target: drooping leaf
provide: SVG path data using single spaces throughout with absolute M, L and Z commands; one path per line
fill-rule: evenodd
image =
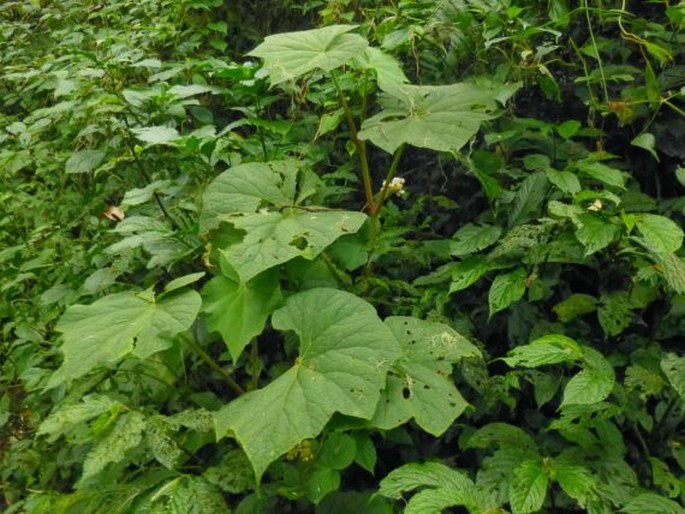
M 277 274 L 271 271 L 267 271 L 255 277 L 246 283 L 238 283 L 228 277 L 220 276 L 214 278 L 205 285 L 202 292 L 203 300 L 202 311 L 207 314 L 207 328 L 220 333 L 225 342 L 234 361 L 237 361 L 243 350 L 255 336 L 259 335 L 263 330 L 268 317 L 281 301 L 281 293 Z
M 215 416 L 216 433 L 219 438 L 229 435 L 236 438 L 249 458 L 259 480 L 269 464 L 303 440 L 317 436 L 334 412 L 365 419 L 372 417 L 385 383 L 388 368 L 401 354 L 400 346 L 386 325 L 381 322 L 372 306 L 354 295 L 337 290 L 321 288 L 311 290 L 291 296 L 283 307 L 273 313 L 272 324 L 277 330 L 294 331 L 300 336 L 300 354 L 293 367 L 262 389 L 247 393 L 223 407 Z
M 655 150 L 656 140 L 654 135 L 650 133 L 642 133 L 637 136 L 630 141 L 631 145 L 641 148 L 649 152 L 654 158 L 658 162 L 660 161 L 659 157 Z
M 391 95 L 386 98 L 384 110 L 363 122 L 359 137 L 369 141 L 389 153 L 393 153 L 403 144 L 445 152 L 457 152 L 478 130 L 482 122 L 493 118 L 492 112 L 495 107 L 494 95 L 489 91 L 470 84 L 460 83 L 443 86 L 425 86 L 405 85 L 393 87 Z
M 684 234 L 682 229 L 673 221 L 667 217 L 653 214 L 641 214 L 636 221 L 636 225 L 640 232 L 648 248 L 661 256 L 665 256 L 674 252 L 682 246 Z
M 106 155 L 106 152 L 101 150 L 81 150 L 74 153 L 70 156 L 65 165 L 66 172 L 70 174 L 88 173 L 96 169 L 104 159 Z
M 420 427 L 435 436 L 441 435 L 463 411 L 468 405 L 454 385 L 451 378 L 452 364 L 459 362 L 462 358 L 480 356 L 480 351 L 466 339 L 446 325 L 430 322 L 408 317 L 389 317 L 385 322 L 401 345 L 403 350 L 403 357 L 392 366 L 393 373 L 388 376 L 388 383 L 382 395 L 372 422 L 374 426 L 387 430 L 400 425 L 413 418 Z
M 72 305 L 63 314 L 55 329 L 64 335 L 61 350 L 64 355 L 64 363 L 50 378 L 46 387 L 52 388 L 67 380 L 79 378 L 97 367 L 112 365 L 131 352 L 144 359 L 153 353 L 169 348 L 173 336 L 189 328 L 195 320 L 201 305 L 200 295 L 192 290 L 185 290 L 156 301 L 154 297 L 125 292 L 109 295 L 89 305 Z
M 513 514 L 524 514 L 536 512 L 541 509 L 547 494 L 549 480 L 541 459 L 532 459 L 521 463 L 513 470 L 513 480 L 510 487 L 510 503 Z
M 376 74 L 378 86 L 385 92 L 390 92 L 394 88 L 406 83 L 408 80 L 403 71 L 400 62 L 392 56 L 379 49 L 372 47 L 367 47 L 363 54 L 357 57 L 358 62 L 363 69 L 373 70 Z
M 501 273 L 496 276 L 490 288 L 488 296 L 489 314 L 490 319 L 495 314 L 505 309 L 523 297 L 526 287 L 526 272 L 524 268 L 520 267 L 508 273 Z
M 247 54 L 264 59 L 264 65 L 269 72 L 269 78 L 272 85 L 293 80 L 311 71 L 318 69 L 325 71 L 330 71 L 343 65 L 363 53 L 368 45 L 367 40 L 361 36 L 348 33 L 357 27 L 353 25 L 333 25 L 311 30 L 278 34 L 267 36 L 263 42 Z
M 491 245 L 499 239 L 502 231 L 501 227 L 493 225 L 486 225 L 478 226 L 469 223 L 461 228 L 453 235 L 449 245 L 451 255 L 459 257 L 482 250 Z
M 518 189 L 515 196 L 513 205 L 509 214 L 508 227 L 514 227 L 530 220 L 531 218 L 539 216 L 543 202 L 549 187 L 549 183 L 544 173 L 536 172 L 527 177 L 521 184 Z
M 581 507 L 585 507 L 588 498 L 594 491 L 597 480 L 586 467 L 567 463 L 555 460 L 552 467 L 553 478 L 561 487 L 564 492 L 570 497 L 576 500 Z
M 560 334 L 548 334 L 533 341 L 527 345 L 516 347 L 509 353 L 509 357 L 503 359 L 508 365 L 513 366 L 522 365 L 528 367 L 534 367 L 565 362 L 573 362 L 582 358 L 583 354 L 581 346 L 572 339 Z
M 253 214 L 242 214 L 220 217 L 245 234 L 241 241 L 219 250 L 237 273 L 243 284 L 262 272 L 298 257 L 313 260 L 327 247 L 341 236 L 358 232 L 366 219 L 366 214 L 350 211 L 329 211 L 311 212 L 294 209 L 286 212 L 264 212 Z
M 658 260 L 659 264 L 659 269 L 661 272 L 669 287 L 675 292 L 679 294 L 685 294 L 685 264 L 683 264 L 682 259 L 675 254 L 671 253 Z

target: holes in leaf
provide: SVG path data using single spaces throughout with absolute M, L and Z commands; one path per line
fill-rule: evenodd
M 308 246 L 308 242 L 305 238 L 300 236 L 296 236 L 290 241 L 289 245 L 294 247 L 301 251 L 304 251 Z
M 409 387 L 405 386 L 402 390 L 402 395 L 404 399 L 410 399 L 411 397 L 411 391 Z

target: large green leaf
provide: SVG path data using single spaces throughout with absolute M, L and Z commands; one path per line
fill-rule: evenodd
M 294 199 L 298 171 L 303 167 L 301 162 L 293 160 L 285 160 L 262 163 L 248 163 L 235 166 L 216 177 L 209 185 L 203 194 L 202 201 L 203 206 L 200 217 L 200 229 L 202 233 L 219 226 L 218 215 L 242 212 L 255 213 L 260 207 L 269 206 L 281 207 L 292 204 Z
M 334 412 L 365 419 L 372 417 L 386 381 L 386 373 L 393 362 L 402 355 L 400 346 L 387 326 L 381 322 L 372 306 L 352 294 L 332 289 L 319 288 L 291 296 L 283 307 L 274 313 L 271 324 L 278 330 L 297 332 L 300 339 L 300 355 L 293 366 L 263 389 L 247 393 L 224 407 L 215 414 L 216 433 L 219 438 L 230 435 L 238 440 L 251 462 L 259 481 L 268 465 L 303 440 L 317 436 Z
M 636 221 L 636 225 L 642 235 L 645 243 L 648 248 L 661 256 L 665 256 L 676 251 L 682 246 L 684 234 L 682 230 L 675 222 L 668 218 L 663 216 L 652 214 L 641 214 Z
M 352 25 L 333 25 L 326 27 L 311 30 L 285 33 L 267 36 L 263 42 L 249 53 L 249 55 L 262 58 L 272 85 L 295 79 L 309 72 L 317 69 L 329 71 L 339 67 L 362 54 L 368 45 L 367 40 L 361 36 L 348 33 L 356 27 Z
M 243 284 L 265 270 L 298 257 L 313 260 L 328 246 L 341 236 L 357 232 L 366 219 L 366 214 L 350 211 L 324 211 L 314 212 L 292 209 L 282 212 L 263 212 L 252 214 L 239 214 L 220 217 L 245 234 L 241 241 L 220 250 L 228 263 L 234 268 Z
M 450 85 L 434 86 L 399 85 L 392 88 L 391 94 L 385 98 L 385 109 L 364 121 L 358 137 L 370 141 L 391 154 L 403 144 L 440 151 L 456 152 L 475 135 L 483 121 L 492 119 L 496 102 L 494 92 L 466 83 L 459 83 Z
M 549 188 L 549 183 L 544 173 L 537 172 L 530 175 L 522 182 L 517 191 L 514 200 L 509 216 L 508 227 L 514 227 L 530 220 L 530 219 L 539 217 L 544 199 Z
M 446 325 L 407 317 L 389 317 L 385 322 L 403 348 L 403 357 L 394 364 L 377 410 L 372 421 L 373 425 L 385 430 L 394 428 L 413 418 L 420 427 L 436 436 L 441 435 L 463 411 L 468 405 L 456 388 L 451 378 L 452 364 L 458 362 L 465 357 L 481 356 L 480 351 L 466 339 Z
M 642 493 L 631 499 L 619 512 L 629 514 L 685 514 L 685 509 L 680 505 L 674 501 L 663 496 L 653 493 Z
M 47 387 L 52 388 L 65 381 L 80 377 L 97 367 L 111 365 L 133 352 L 141 358 L 171 347 L 171 337 L 189 328 L 200 310 L 201 296 L 193 290 L 184 290 L 158 300 L 151 294 L 137 294 L 133 292 L 123 292 L 107 296 L 89 305 L 73 305 L 68 308 L 58 322 L 56 330 L 64 334 L 61 349 L 64 355 L 64 363 L 50 378 Z
M 219 332 L 224 340 L 234 361 L 236 361 L 245 347 L 252 339 L 263 331 L 267 318 L 280 302 L 281 294 L 277 274 L 270 271 L 261 274 L 244 284 L 239 283 L 227 277 L 221 276 L 215 277 L 205 285 L 202 292 L 203 300 L 202 311 L 207 314 L 207 329 Z
M 452 268 L 452 281 L 449 290 L 449 294 L 465 289 L 477 281 L 490 270 L 491 266 L 490 262 L 479 256 L 472 256 L 459 262 Z
M 493 225 L 487 225 L 479 226 L 469 223 L 464 226 L 455 233 L 449 243 L 449 249 L 451 255 L 460 257 L 482 250 L 495 243 L 499 238 L 502 231 L 501 227 Z

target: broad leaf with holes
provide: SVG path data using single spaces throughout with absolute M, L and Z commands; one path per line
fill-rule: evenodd
M 234 269 L 243 283 L 248 281 L 260 273 L 297 257 L 313 260 L 327 247 L 340 237 L 359 231 L 367 216 L 359 212 L 345 211 L 325 211 L 315 212 L 290 209 L 283 212 L 267 212 L 221 217 L 222 221 L 228 222 L 244 235 L 240 241 L 220 250 L 223 256 Z
M 451 376 L 453 364 L 466 357 L 476 357 L 481 355 L 479 350 L 465 338 L 444 324 L 429 322 L 407 317 L 390 317 L 384 321 L 403 348 L 403 356 L 392 368 L 387 385 L 372 421 L 373 425 L 386 430 L 400 425 L 413 418 L 420 427 L 435 436 L 441 435 L 463 411 L 468 405 L 455 386 Z
M 364 121 L 358 137 L 369 141 L 389 153 L 393 153 L 403 144 L 440 151 L 455 152 L 465 145 L 478 131 L 482 122 L 493 118 L 496 104 L 496 95 L 491 91 L 468 83 L 459 83 L 450 85 L 436 86 L 396 85 L 385 99 L 385 109 Z
M 58 322 L 56 329 L 64 335 L 61 350 L 64 355 L 64 364 L 51 376 L 47 387 L 52 388 L 68 380 L 79 378 L 95 368 L 114 364 L 132 352 L 141 359 L 172 346 L 172 337 L 190 328 L 200 310 L 201 298 L 197 292 L 186 289 L 157 299 L 150 291 L 138 294 L 128 291 L 107 296 L 89 305 L 73 305 L 68 308 Z
M 248 54 L 264 59 L 264 66 L 268 71 L 271 84 L 274 85 L 295 79 L 311 71 L 316 70 L 330 71 L 339 67 L 362 54 L 368 45 L 367 40 L 361 36 L 349 33 L 356 27 L 353 25 L 334 25 L 317 29 L 279 34 L 267 36 L 263 42 Z
M 258 480 L 270 464 L 301 441 L 318 435 L 334 412 L 365 419 L 372 417 L 386 381 L 386 373 L 393 362 L 402 355 L 400 346 L 389 329 L 379 318 L 371 305 L 352 294 L 332 289 L 318 288 L 291 296 L 283 307 L 273 313 L 272 322 L 275 329 L 296 332 L 300 339 L 300 354 L 293 367 L 262 389 L 245 394 L 218 411 L 215 416 L 216 433 L 219 438 L 230 435 L 238 440 L 251 462 Z

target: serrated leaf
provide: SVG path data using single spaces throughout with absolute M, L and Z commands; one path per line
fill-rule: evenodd
M 669 287 L 675 292 L 679 294 L 685 294 L 685 264 L 683 264 L 682 259 L 674 254 L 668 254 L 659 259 L 659 269 L 661 272 Z
M 577 239 L 582 243 L 585 248 L 585 255 L 589 256 L 605 248 L 614 241 L 619 231 L 619 227 L 601 216 L 596 214 L 584 213 L 577 217 L 580 227 L 575 232 Z
M 629 326 L 632 320 L 632 305 L 628 291 L 615 291 L 608 293 L 603 293 L 600 298 L 600 302 L 598 310 L 598 318 L 605 335 L 611 337 L 618 335 Z
M 230 512 L 219 490 L 214 486 L 201 477 L 190 475 L 181 475 L 165 483 L 150 496 L 147 504 L 143 503 L 141 511 L 151 514 L 229 514 Z
M 140 412 L 132 411 L 123 414 L 119 417 L 110 431 L 100 440 L 96 443 L 86 456 L 83 465 L 83 471 L 79 482 L 83 482 L 94 476 L 104 469 L 109 464 L 119 462 L 125 459 L 127 452 L 140 445 L 143 439 L 143 432 L 146 426 L 145 417 Z
M 70 156 L 65 165 L 65 171 L 69 174 L 89 173 L 96 169 L 106 156 L 106 152 L 101 150 L 82 150 L 74 153 Z
M 556 314 L 562 323 L 568 323 L 577 317 L 597 310 L 597 299 L 591 295 L 581 294 L 573 294 L 553 307 L 553 310 Z
M 549 480 L 546 472 L 540 459 L 532 459 L 521 463 L 513 470 L 513 479 L 510 488 L 510 503 L 513 514 L 525 514 L 540 511 L 546 497 Z
M 218 92 L 217 88 L 210 86 L 198 84 L 192 84 L 188 85 L 175 85 L 168 89 L 167 93 L 172 95 L 179 99 L 187 98 L 189 97 L 207 93 L 216 93 Z
M 83 397 L 79 403 L 62 406 L 56 411 L 50 414 L 40 425 L 37 432 L 38 435 L 51 435 L 53 440 L 65 433 L 79 423 L 85 422 L 97 417 L 107 412 L 112 412 L 123 407 L 121 403 L 104 395 L 94 394 Z
M 459 262 L 453 267 L 451 276 L 452 280 L 449 290 L 449 294 L 465 289 L 477 281 L 491 269 L 491 264 L 485 259 L 477 256 L 473 256 Z
M 673 253 L 682 246 L 684 234 L 681 228 L 673 221 L 667 217 L 653 214 L 641 214 L 636 221 L 636 225 L 642 236 L 648 248 L 661 256 Z
M 558 463 L 555 461 L 552 468 L 553 478 L 561 487 L 566 494 L 577 501 L 580 507 L 585 507 L 588 497 L 594 491 L 597 478 L 593 477 L 589 470 L 583 466 L 564 463 Z
M 393 153 L 403 144 L 440 151 L 456 152 L 470 140 L 479 129 L 482 122 L 493 118 L 492 112 L 496 105 L 493 93 L 487 90 L 471 84 L 461 83 L 443 86 L 426 86 L 404 85 L 393 87 L 391 95 L 385 99 L 385 110 L 365 120 L 359 133 L 360 138 L 369 141 L 389 153 Z
M 369 434 L 365 432 L 358 432 L 353 435 L 356 445 L 356 453 L 354 459 L 355 463 L 372 474 L 374 474 L 377 461 L 377 454 L 375 446 Z
M 220 217 L 245 234 L 241 241 L 220 249 L 221 254 L 236 271 L 242 283 L 247 282 L 262 272 L 298 257 L 313 260 L 327 247 L 343 235 L 354 233 L 360 229 L 366 219 L 366 215 L 360 212 L 344 211 L 330 211 L 312 212 L 292 210 L 284 212 L 262 212 L 254 214 L 238 214 L 231 216 Z
M 176 129 L 166 126 L 153 126 L 149 127 L 140 127 L 131 129 L 134 135 L 140 140 L 151 145 L 164 144 L 168 144 L 179 138 L 180 135 Z
M 320 288 L 293 295 L 287 300 L 285 306 L 273 313 L 272 324 L 276 330 L 296 332 L 300 338 L 300 354 L 293 367 L 262 389 L 250 392 L 229 403 L 215 414 L 215 426 L 218 439 L 230 435 L 238 440 L 253 466 L 258 481 L 268 465 L 303 440 L 312 438 L 319 434 L 334 412 L 365 419 L 372 417 L 385 383 L 388 368 L 402 354 L 399 345 L 387 326 L 383 324 L 370 304 L 349 293 L 331 289 Z
M 590 160 L 584 160 L 582 161 L 578 161 L 575 165 L 578 170 L 584 175 L 612 187 L 620 189 L 625 189 L 625 180 L 621 171 L 617 169 L 608 166 L 599 162 L 595 162 Z
M 465 449 L 475 448 L 486 449 L 492 449 L 493 446 L 500 446 L 504 448 L 531 449 L 536 448 L 536 444 L 530 435 L 522 429 L 516 426 L 505 423 L 497 422 L 488 424 L 471 434 L 462 446 Z
M 247 55 L 263 58 L 265 66 L 269 72 L 269 78 L 272 85 L 295 79 L 311 71 L 318 69 L 325 71 L 330 71 L 341 66 L 364 52 L 368 45 L 367 40 L 361 36 L 348 33 L 357 27 L 353 25 L 334 25 L 317 29 L 271 35 L 266 37 L 264 41 Z
M 672 353 L 670 353 L 661 360 L 661 368 L 668 380 L 670 384 L 678 394 L 683 401 L 685 401 L 685 357 L 679 357 Z
M 484 249 L 495 243 L 499 238 L 502 231 L 501 227 L 490 225 L 485 225 L 479 226 L 469 223 L 464 226 L 455 233 L 449 243 L 450 255 L 461 257 Z
M 142 358 L 170 347 L 172 337 L 191 327 L 201 307 L 201 296 L 193 290 L 186 290 L 157 301 L 153 298 L 145 298 L 132 292 L 124 292 L 106 296 L 89 305 L 72 305 L 66 309 L 55 329 L 63 334 L 63 343 L 60 348 L 64 356 L 64 363 L 48 380 L 47 389 L 52 388 L 67 380 L 79 378 L 95 368 L 114 364 L 128 354 L 133 353 Z
M 631 499 L 619 512 L 629 514 L 684 514 L 685 510 L 674 501 L 660 495 L 652 493 L 642 493 Z
M 387 431 L 413 418 L 420 427 L 435 436 L 440 436 L 464 410 L 468 404 L 456 388 L 451 377 L 452 365 L 466 357 L 477 357 L 481 355 L 479 350 L 465 338 L 446 325 L 407 317 L 388 317 L 385 322 L 401 345 L 404 354 L 392 367 L 393 373 L 388 376 L 388 381 L 371 424 Z
M 528 176 L 520 185 L 515 195 L 513 205 L 509 214 L 508 227 L 514 227 L 539 216 L 543 202 L 549 187 L 549 183 L 544 173 L 537 172 Z
M 261 163 L 248 163 L 235 166 L 217 176 L 207 187 L 202 198 L 203 205 L 200 217 L 200 231 L 205 232 L 216 227 L 220 224 L 217 216 L 242 212 L 254 213 L 265 204 L 280 207 L 293 204 L 296 191 L 297 174 L 302 167 L 302 162 L 291 160 L 284 160 Z
M 503 359 L 508 365 L 513 366 L 522 365 L 526 367 L 537 367 L 543 365 L 555 364 L 565 362 L 573 362 L 583 358 L 583 351 L 581 346 L 572 339 L 559 334 L 548 334 L 533 341 L 527 345 L 518 347 L 509 352 L 509 356 Z
M 496 276 L 489 290 L 488 298 L 489 310 L 489 319 L 495 314 L 505 309 L 523 297 L 526 287 L 526 273 L 524 268 L 520 267 L 508 273 L 501 273 Z
M 220 333 L 235 363 L 244 349 L 254 337 L 260 334 L 263 330 L 268 317 L 281 301 L 281 292 L 277 274 L 272 271 L 267 271 L 255 277 L 248 282 L 241 284 L 227 277 L 221 276 L 215 277 L 204 286 L 202 293 L 203 300 L 202 311 L 207 314 L 207 329 Z
M 583 360 L 584 358 L 583 370 L 570 379 L 564 390 L 561 406 L 578 405 L 588 405 L 598 403 L 607 398 L 613 389 L 615 378 L 614 370 L 610 363 L 600 353 L 593 349 L 588 347 L 583 347 Z

